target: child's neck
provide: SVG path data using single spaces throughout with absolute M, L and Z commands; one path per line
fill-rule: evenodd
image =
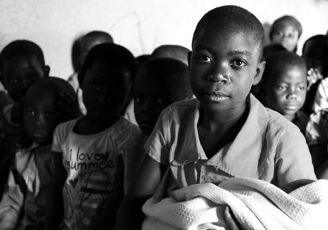
M 209 113 L 206 111 L 201 112 L 199 121 L 197 126 L 198 130 L 199 138 L 202 146 L 208 158 L 212 157 L 214 155 L 222 148 L 233 141 L 238 134 L 245 122 L 248 116 L 249 110 L 248 106 L 245 102 L 245 106 L 239 112 L 225 113 Z
M 285 119 L 286 118 L 290 121 L 294 123 L 296 123 L 297 118 L 296 113 L 294 114 L 292 114 L 284 115 Z
M 84 116 L 78 120 L 74 128 L 73 127 L 73 132 L 80 135 L 91 135 L 99 133 L 107 129 L 119 120 L 120 116 L 118 115 L 116 115 L 105 120 L 100 120 L 94 119 L 91 117 L 87 115 Z

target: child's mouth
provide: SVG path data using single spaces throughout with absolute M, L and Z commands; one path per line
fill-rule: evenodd
M 209 100 L 214 101 L 221 101 L 227 99 L 228 97 L 227 95 L 221 92 L 213 92 L 209 93 L 205 93 L 205 95 Z

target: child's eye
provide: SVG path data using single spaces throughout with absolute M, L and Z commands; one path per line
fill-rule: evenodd
M 34 116 L 35 114 L 35 112 L 31 110 L 27 110 L 29 111 L 26 111 L 26 114 L 29 116 Z
M 91 87 L 96 90 L 99 90 L 100 88 L 100 86 L 96 84 L 91 84 Z
M 235 60 L 230 64 L 233 66 L 240 68 L 242 68 L 246 66 L 246 62 L 242 60 L 238 59 L 239 60 Z
M 141 104 L 143 101 L 144 100 L 140 97 L 135 97 L 134 100 L 136 103 Z
M 299 86 L 298 88 L 303 91 L 304 89 L 305 91 L 306 87 L 302 85 L 303 86 Z
M 286 88 L 286 86 L 283 86 L 281 85 L 276 88 L 279 90 L 285 90 Z
M 209 57 L 204 55 L 202 56 L 197 56 L 196 59 L 201 62 L 210 63 L 212 62 L 212 59 Z
M 15 79 L 10 79 L 9 83 L 12 84 L 16 84 L 18 81 L 18 79 L 14 78 Z
M 158 101 L 159 104 L 163 105 L 168 103 L 168 100 L 167 100 L 163 98 L 159 98 Z

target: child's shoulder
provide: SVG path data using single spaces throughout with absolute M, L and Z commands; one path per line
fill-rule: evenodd
M 197 109 L 198 105 L 198 101 L 196 98 L 192 98 L 194 99 L 191 99 L 180 101 L 173 103 L 165 109 L 163 111 L 164 114 L 169 114 L 180 117 L 182 118 L 187 116 Z
M 55 129 L 55 132 L 68 132 L 72 130 L 73 130 L 74 127 L 78 119 L 79 118 L 75 119 L 64 122 L 58 124 Z
M 272 130 L 277 131 L 284 131 L 282 130 L 291 131 L 298 131 L 299 133 L 299 128 L 294 124 L 287 119 L 279 113 L 269 108 L 266 108 L 267 113 L 268 117 L 268 127 L 272 132 Z
M 109 130 L 110 133 L 117 138 L 123 138 L 127 135 L 130 136 L 137 135 L 141 135 L 142 133 L 142 132 L 138 126 L 130 122 L 130 121 L 123 117 L 119 117 L 121 118 L 114 124 L 112 126 Z

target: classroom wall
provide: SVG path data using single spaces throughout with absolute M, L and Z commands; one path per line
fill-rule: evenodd
M 124 46 L 131 50 L 135 56 L 151 53 L 153 49 L 163 44 L 177 44 L 185 46 L 190 49 L 192 34 L 198 20 L 209 10 L 217 6 L 229 4 L 244 7 L 256 15 L 264 25 L 271 24 L 277 18 L 287 14 L 295 16 L 302 24 L 304 33 L 300 39 L 299 48 L 299 54 L 304 41 L 315 34 L 325 34 L 328 29 L 328 0 L 322 0 L 189 0 L 54 0 L 50 1 L 40 0 L 0 0 L 0 49 L 10 42 L 16 39 L 28 39 L 34 41 L 40 45 L 44 51 L 47 63 L 51 66 L 51 75 L 67 79 L 72 72 L 71 50 L 74 40 L 85 33 L 92 30 L 103 30 L 109 32 L 113 37 L 115 42 Z

